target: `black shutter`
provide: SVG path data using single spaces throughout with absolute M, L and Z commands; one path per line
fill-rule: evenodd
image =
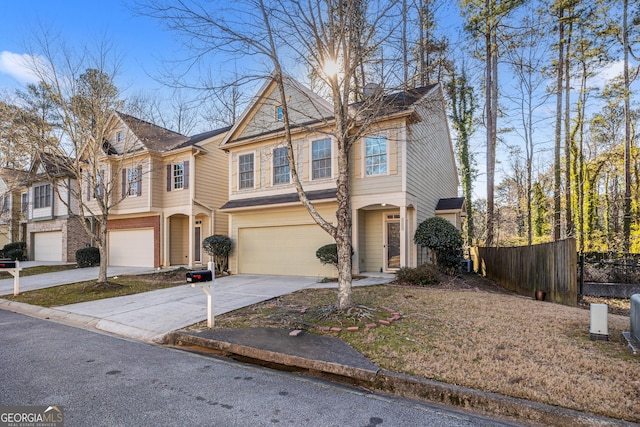
M 184 161 L 184 173 L 183 180 L 184 178 L 183 187 L 184 189 L 188 189 L 189 187 L 189 161 Z
M 91 172 L 87 171 L 87 193 L 86 200 L 89 201 L 91 200 L 91 188 L 90 173 Z
M 137 174 L 136 178 L 137 186 L 137 194 L 139 197 L 142 193 L 142 167 L 140 164 L 137 169 Z
M 122 170 L 122 198 L 125 198 L 127 195 L 127 172 L 126 168 Z
M 172 188 L 172 166 L 173 165 L 169 164 L 167 166 L 167 191 L 170 192 Z

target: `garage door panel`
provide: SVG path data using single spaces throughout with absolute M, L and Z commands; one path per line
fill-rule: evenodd
M 34 260 L 41 261 L 62 261 L 62 231 L 53 231 L 51 232 L 42 232 L 34 233 Z
M 154 267 L 154 229 L 137 229 L 135 230 L 116 230 L 108 232 L 108 253 L 109 265 L 120 266 Z
M 323 266 L 314 254 L 318 248 L 329 243 L 333 243 L 333 239 L 317 225 L 298 225 L 296 226 L 243 228 L 239 229 L 239 273 L 251 274 L 297 275 L 327 277 L 335 275 L 335 269 L 330 266 Z

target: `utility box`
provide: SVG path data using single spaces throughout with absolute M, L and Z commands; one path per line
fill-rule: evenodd
M 17 267 L 16 261 L 12 260 L 0 260 L 0 269 L 13 269 Z
M 213 275 L 211 270 L 199 270 L 197 271 L 191 271 L 186 273 L 186 280 L 188 283 L 205 282 L 213 280 Z
M 590 306 L 590 340 L 608 340 L 609 336 L 608 331 L 608 306 L 605 304 L 598 304 L 592 303 Z
M 640 294 L 635 294 L 631 296 L 630 315 L 631 331 L 631 335 L 635 340 L 636 343 L 640 343 Z

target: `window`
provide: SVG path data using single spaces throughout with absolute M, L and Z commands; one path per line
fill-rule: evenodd
M 36 186 L 33 188 L 34 196 L 34 208 L 37 209 L 42 208 L 51 207 L 51 184 L 44 184 L 42 185 Z
M 273 184 L 284 184 L 290 182 L 290 170 L 287 157 L 287 147 L 280 147 L 273 150 Z
M 331 167 L 331 139 L 323 139 L 325 140 L 313 141 L 312 144 L 312 179 L 330 178 L 332 174 Z
M 241 189 L 254 188 L 254 153 L 250 154 L 240 155 L 238 159 L 239 167 L 239 188 Z
M 97 176 L 96 175 L 97 181 L 97 189 L 95 197 L 98 198 L 102 199 L 104 195 L 104 170 L 99 170 Z
M 116 137 L 116 142 L 119 143 L 123 141 L 123 133 L 121 132 L 117 132 Z
M 139 167 L 133 168 L 122 169 L 122 197 L 131 196 L 140 196 L 142 193 L 142 166 L 137 166 Z
M 375 136 L 373 137 L 367 137 L 365 141 L 365 154 L 366 162 L 365 167 L 366 175 L 372 175 L 387 174 L 387 163 L 386 140 L 386 136 Z
M 22 193 L 21 196 L 21 211 L 22 213 L 26 213 L 28 210 L 28 193 Z
M 10 197 L 9 193 L 8 193 L 1 197 L 0 196 L 1 204 L 2 208 L 0 213 L 5 213 L 9 212 Z
M 277 121 L 282 121 L 284 120 L 284 116 L 283 107 L 279 106 L 275 108 L 275 117 Z
M 173 189 L 183 189 L 184 187 L 184 165 L 183 163 L 173 164 Z

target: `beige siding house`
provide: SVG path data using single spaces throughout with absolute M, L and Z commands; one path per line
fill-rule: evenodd
M 220 129 L 190 137 L 179 134 L 123 113 L 116 113 L 113 117 L 113 129 L 106 142 L 100 174 L 113 186 L 110 197 L 117 204 L 110 210 L 107 228 L 108 261 L 110 265 L 122 265 L 156 267 L 176 265 L 196 266 L 208 263 L 210 257 L 202 252 L 202 240 L 213 233 L 228 234 L 228 214 L 219 212 L 218 208 L 226 201 L 228 176 L 226 155 L 217 148 L 228 128 Z M 87 191 L 89 205 L 97 203 L 96 196 Z
M 417 266 L 418 251 L 412 239 L 419 223 L 435 214 L 440 199 L 457 199 L 458 179 L 441 90 L 438 84 L 383 97 L 384 108 L 366 134 L 352 147 L 350 187 L 353 223 L 353 273 L 374 272 L 392 272 L 403 266 Z M 291 180 L 291 172 L 286 155 L 280 97 L 274 82 L 267 81 L 240 119 L 224 137 L 220 146 L 228 155 L 229 184 L 227 201 L 221 209 L 230 215 L 229 225 L 230 235 L 235 243 L 229 266 L 233 273 L 296 275 L 324 277 L 337 275 L 333 268 L 321 264 L 314 255 L 318 248 L 334 241 L 314 221 L 300 202 Z M 292 126 L 292 137 L 296 169 L 308 197 L 327 220 L 336 222 L 337 144 L 330 134 L 333 106 L 292 79 L 287 79 L 285 90 Z M 459 210 L 447 213 L 458 219 L 464 213 L 461 202 Z
M 0 168 L 0 248 L 9 243 L 24 241 L 25 237 L 26 211 L 26 195 L 28 187 L 28 172 L 9 168 Z

